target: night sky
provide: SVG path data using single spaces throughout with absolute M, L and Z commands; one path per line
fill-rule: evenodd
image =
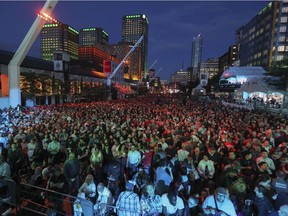
M 217 58 L 227 52 L 229 46 L 235 42 L 235 30 L 248 22 L 270 2 L 266 1 L 243 1 L 239 2 L 233 1 L 156 1 L 109 1 L 105 2 L 101 1 L 62 1 L 60 0 L 53 11 L 53 17 L 57 19 L 64 24 L 68 24 L 77 30 L 88 27 L 102 27 L 109 35 L 109 43 L 118 43 L 121 39 L 121 24 L 123 16 L 131 14 L 145 14 L 148 16 L 149 26 L 148 68 L 157 58 L 158 62 L 154 67 L 156 71 L 162 68 L 158 75 L 163 79 L 169 79 L 171 74 L 181 68 L 187 69 L 191 63 L 191 46 L 193 37 L 201 33 L 203 40 L 203 51 L 202 60 L 209 58 Z M 0 49 L 15 52 L 34 21 L 37 13 L 44 6 L 44 1 L 38 2 L 34 1 L 2 2 L 0 4 L 0 18 L 1 22 L 0 45 Z M 40 57 L 40 38 L 39 36 L 28 55 Z

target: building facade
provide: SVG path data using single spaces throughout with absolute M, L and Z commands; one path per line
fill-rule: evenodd
M 239 54 L 239 45 L 237 44 L 230 46 L 227 52 L 220 57 L 219 58 L 219 73 L 223 73 L 228 67 L 233 66 L 239 66 L 237 62 L 238 62 Z
M 191 75 L 192 80 L 196 80 L 199 75 L 200 69 L 200 65 L 202 58 L 202 51 L 203 37 L 202 39 L 201 34 L 199 34 L 199 35 L 193 38 L 192 45 L 192 54 L 191 59 L 192 77 Z
M 127 43 L 131 43 L 134 45 L 139 39 L 144 34 L 144 38 L 141 43 L 139 47 L 141 47 L 141 54 L 140 59 L 141 67 L 141 71 L 137 72 L 131 72 L 139 74 L 140 79 L 147 74 L 145 74 L 147 66 L 148 50 L 148 24 L 149 24 L 147 16 L 144 14 L 135 14 L 133 15 L 127 15 L 122 17 L 122 42 Z
M 177 71 L 172 75 L 171 76 L 171 83 L 180 83 L 187 84 L 189 75 L 189 72 L 187 71 L 183 71 L 185 70 L 181 69 Z
M 245 26 L 241 27 L 240 48 L 240 66 L 261 66 L 266 69 L 274 63 L 283 60 L 288 53 L 288 25 L 287 27 L 288 19 L 288 2 L 286 1 L 275 1 L 268 3 L 266 7 L 257 14 L 253 19 L 248 22 Z
M 217 58 L 208 58 L 210 59 L 206 59 L 208 60 L 204 62 L 201 62 L 200 67 L 200 73 L 207 72 L 208 74 L 208 78 L 210 79 L 219 73 L 219 59 Z
M 79 32 L 79 43 L 80 47 L 94 46 L 98 43 L 104 44 L 108 44 L 109 42 L 109 36 L 107 32 L 104 29 L 100 28 L 93 27 L 91 28 L 82 28 Z
M 142 64 L 143 53 L 142 52 L 142 47 L 136 47 L 136 48 L 128 57 L 123 64 L 126 69 L 126 73 L 124 74 L 124 78 L 136 81 L 140 79 L 142 79 L 143 75 Z M 130 50 L 132 45 L 135 45 L 131 43 L 119 43 L 117 44 L 111 44 L 110 47 L 110 55 L 122 61 L 126 55 Z
M 114 58 L 109 54 L 96 47 L 79 47 L 78 50 L 79 61 L 83 64 L 87 64 L 99 72 L 104 72 L 103 69 L 103 62 L 106 60 L 112 60 L 112 57 L 114 61 L 118 63 L 121 62 L 116 58 Z
M 70 55 L 71 60 L 77 60 L 78 58 L 79 35 L 79 32 L 70 26 L 69 25 L 58 22 L 58 23 L 49 24 L 45 24 L 42 29 L 40 34 L 41 42 L 41 58 L 44 60 L 53 60 L 53 52 L 58 51 L 63 51 Z

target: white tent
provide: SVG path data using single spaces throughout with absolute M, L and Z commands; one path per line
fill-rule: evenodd
M 249 78 L 256 77 L 261 77 L 265 76 L 266 71 L 261 67 L 230 67 L 224 71 L 220 78 L 220 82 L 222 82 L 225 80 L 229 83 L 234 84 L 238 83 L 242 84 L 246 82 Z
M 197 87 L 193 88 L 191 94 L 194 95 L 206 95 L 206 89 L 201 86 L 201 85 L 200 83 Z
M 267 84 L 265 83 L 260 79 L 254 78 L 252 78 L 246 82 L 244 84 L 243 83 L 239 89 L 236 90 L 239 92 L 245 92 L 249 93 L 256 92 L 262 92 L 266 94 L 268 94 L 270 90 Z
M 230 67 L 224 71 L 220 78 L 225 78 L 241 76 L 254 77 L 265 76 L 263 75 L 267 72 L 261 67 Z
M 241 87 L 236 91 L 241 92 L 242 92 L 242 97 L 245 101 L 248 97 L 254 98 L 252 97 L 259 97 L 264 99 L 264 101 L 265 101 L 272 97 L 273 98 L 278 98 L 278 100 L 282 101 L 285 93 L 286 92 L 282 89 L 277 88 L 275 85 L 272 85 L 266 82 L 269 80 L 271 82 L 275 81 L 278 78 L 266 76 L 268 77 L 266 77 L 250 78 L 248 81 L 241 85 Z
M 284 94 L 284 90 L 280 89 L 277 89 L 276 86 L 269 85 L 266 81 L 267 80 L 264 80 L 268 78 L 264 77 L 259 78 L 261 77 L 255 78 L 256 77 L 248 79 L 248 81 L 241 85 L 242 86 L 238 89 L 236 90 L 239 92 L 248 92 L 246 93 L 261 92 L 267 94 L 271 94 L 277 92 L 283 94 Z

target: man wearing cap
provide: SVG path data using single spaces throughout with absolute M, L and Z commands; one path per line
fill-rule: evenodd
M 206 198 L 202 206 L 203 210 L 205 215 L 211 215 L 209 214 L 215 215 L 215 214 L 219 215 L 223 215 L 236 216 L 237 215 L 233 204 L 231 200 L 227 197 L 228 195 L 227 191 L 226 189 L 222 187 L 218 187 L 216 190 L 214 195 L 211 195 Z M 218 212 L 219 214 L 216 213 Z
M 133 181 L 130 180 L 126 182 L 126 190 L 120 193 L 119 197 L 116 203 L 117 213 L 118 216 L 140 216 L 140 200 L 138 194 L 137 194 L 133 192 L 134 186 L 135 185 Z

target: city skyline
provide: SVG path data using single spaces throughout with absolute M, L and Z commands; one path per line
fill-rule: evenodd
M 146 14 L 149 21 L 149 33 L 148 68 L 157 59 L 158 61 L 154 68 L 157 70 L 162 67 L 162 71 L 158 75 L 163 79 L 169 79 L 171 74 L 183 66 L 185 70 L 191 63 L 191 46 L 193 38 L 201 32 L 203 39 L 203 54 L 202 59 L 204 62 L 208 58 L 217 58 L 227 52 L 229 46 L 235 42 L 235 33 L 236 29 L 246 24 L 269 3 L 267 2 L 178 2 L 81 2 L 63 2 L 59 1 L 53 12 L 53 17 L 66 24 L 70 25 L 78 31 L 82 28 L 93 27 L 102 27 L 109 35 L 109 44 L 121 42 L 121 22 L 123 16 L 131 14 Z M 2 24 L 2 29 L 0 39 L 0 49 L 15 52 L 31 26 L 35 19 L 37 11 L 40 11 L 45 1 L 35 2 L 0 2 L 1 8 L 6 8 L 0 15 L 1 20 L 6 20 Z M 39 36 L 28 55 L 34 56 L 40 58 L 40 38 Z

